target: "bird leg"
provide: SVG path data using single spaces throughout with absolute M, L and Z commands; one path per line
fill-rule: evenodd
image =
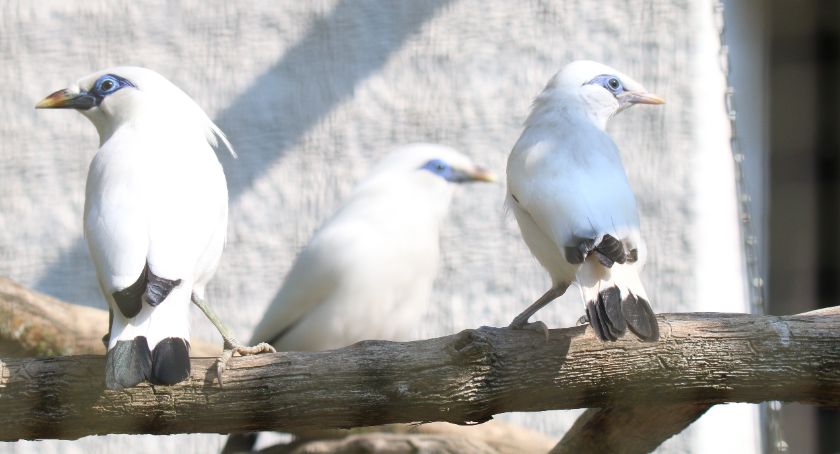
M 102 337 L 102 341 L 104 345 L 106 351 L 108 350 L 110 339 L 111 333 L 111 329 L 113 322 L 113 310 L 114 309 L 109 306 L 109 315 L 108 330 L 106 334 Z
M 530 329 L 544 334 L 547 342 L 549 338 L 549 332 L 547 326 L 541 321 L 529 323 L 528 319 L 540 309 L 558 297 L 564 294 L 569 285 L 566 283 L 560 283 L 547 291 L 537 300 L 521 313 L 515 317 L 509 326 L 512 329 Z
M 277 352 L 272 346 L 266 343 L 260 343 L 254 346 L 246 346 L 240 342 L 220 319 L 209 305 L 202 299 L 193 294 L 191 300 L 199 308 L 217 329 L 221 335 L 224 341 L 223 352 L 216 362 L 216 373 L 220 386 L 223 387 L 222 374 L 235 352 L 242 356 Z

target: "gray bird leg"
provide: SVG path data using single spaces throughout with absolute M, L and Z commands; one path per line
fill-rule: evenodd
M 546 340 L 549 340 L 549 332 L 547 327 L 543 322 L 539 321 L 528 323 L 529 318 L 540 309 L 555 299 L 564 294 L 569 286 L 567 283 L 560 283 L 547 291 L 542 296 L 516 317 L 514 319 L 508 327 L 512 329 L 531 329 L 545 334 Z
M 107 352 L 108 348 L 111 334 L 111 327 L 113 323 L 113 310 L 109 303 L 109 315 L 108 330 L 106 334 L 102 337 L 102 341 Z
M 277 352 L 272 346 L 266 343 L 260 343 L 254 346 L 247 346 L 238 341 L 234 335 L 220 319 L 209 305 L 202 299 L 193 294 L 191 300 L 205 315 L 217 329 L 221 335 L 224 342 L 223 351 L 216 363 L 216 373 L 220 386 L 223 386 L 222 378 L 222 374 L 233 355 L 237 353 L 242 356 Z

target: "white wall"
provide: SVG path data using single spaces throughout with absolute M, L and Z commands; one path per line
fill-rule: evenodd
M 570 59 L 597 59 L 626 72 L 669 101 L 663 108 L 635 108 L 621 115 L 611 127 L 638 196 L 650 258 L 643 280 L 658 312 L 708 310 L 707 301 L 699 299 L 697 230 L 711 225 L 728 235 L 737 235 L 730 190 L 716 191 L 709 210 L 698 209 L 698 190 L 726 183 L 726 129 L 718 126 L 724 114 L 715 74 L 717 41 L 708 2 L 636 0 L 525 2 L 466 0 L 406 1 L 343 0 L 306 2 L 140 1 L 0 1 L 0 91 L 0 273 L 70 302 L 103 307 L 81 233 L 84 177 L 98 141 L 93 127 L 76 113 L 35 111 L 32 107 L 43 96 L 96 69 L 119 64 L 137 64 L 158 70 L 194 97 L 228 135 L 241 157 L 237 161 L 222 157 L 230 188 L 231 220 L 227 250 L 207 296 L 240 336 L 247 338 L 300 248 L 366 169 L 393 144 L 428 140 L 453 145 L 500 174 L 533 98 L 556 70 Z M 440 335 L 480 325 L 503 325 L 545 290 L 549 281 L 522 243 L 514 221 L 502 211 L 503 186 L 473 186 L 460 191 L 442 236 L 443 268 L 425 325 L 418 328 L 418 336 Z M 94 436 L 78 442 L 0 444 L 0 451 L 150 451 L 209 452 L 224 440 L 215 434 L 164 437 Z M 512 416 L 515 420 L 559 437 L 574 420 L 575 411 Z M 583 312 L 577 297 L 568 296 L 538 313 L 551 326 L 571 325 Z M 696 429 L 667 441 L 661 451 L 680 452 L 695 447 Z M 195 313 L 195 335 L 220 340 L 210 325 Z M 734 311 L 742 311 L 740 293 L 716 295 Z M 695 172 L 702 156 L 716 156 L 705 163 L 722 172 Z M 700 111 L 713 126 L 699 131 Z M 741 275 L 727 275 L 730 289 Z

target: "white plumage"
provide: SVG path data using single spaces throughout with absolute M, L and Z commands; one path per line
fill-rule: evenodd
M 605 130 L 607 120 L 634 103 L 661 104 L 661 99 L 645 91 L 642 86 L 627 76 L 607 66 L 592 61 L 576 61 L 568 65 L 553 78 L 536 100 L 523 132 L 510 154 L 507 169 L 508 195 L 506 203 L 512 208 L 527 246 L 551 276 L 552 288 L 512 322 L 512 327 L 523 327 L 534 312 L 564 292 L 572 284 L 578 286 L 585 302 L 589 321 L 598 336 L 606 340 L 614 340 L 623 335 L 627 326 L 644 340 L 658 339 L 658 328 L 646 294 L 638 276 L 646 257 L 646 250 L 640 234 L 638 213 L 634 196 L 626 177 L 617 148 Z
M 269 342 L 280 351 L 315 351 L 339 348 L 362 340 L 379 339 L 400 341 L 412 339 L 428 305 L 439 263 L 439 230 L 450 204 L 455 184 L 476 181 L 495 181 L 495 176 L 455 150 L 445 146 L 419 143 L 401 147 L 388 154 L 352 192 L 334 214 L 323 223 L 297 258 L 278 292 L 254 332 L 251 342 Z M 249 452 L 256 440 L 256 434 L 239 434 L 230 436 L 223 452 Z
M 146 379 L 164 385 L 181 381 L 189 375 L 189 309 L 191 300 L 202 306 L 206 285 L 214 274 L 224 246 L 227 224 L 227 189 L 224 174 L 213 149 L 219 139 L 233 152 L 225 137 L 194 101 L 178 88 L 156 72 L 139 67 L 116 67 L 86 76 L 68 88 L 54 93 L 39 103 L 38 108 L 75 108 L 92 121 L 100 135 L 100 148 L 90 165 L 86 187 L 84 222 L 85 235 L 103 294 L 110 304 L 112 317 L 106 371 L 106 385 L 110 388 L 130 387 Z M 227 343 L 232 337 L 217 324 Z
M 254 332 L 253 341 L 268 341 L 280 350 L 307 351 L 337 348 L 365 339 L 407 340 L 412 336 L 414 326 L 421 321 L 430 296 L 439 261 L 439 228 L 449 206 L 455 183 L 493 180 L 491 174 L 451 148 L 429 144 L 413 144 L 396 150 L 384 158 L 368 177 L 359 183 L 342 205 L 316 232 L 294 263 L 277 295 Z

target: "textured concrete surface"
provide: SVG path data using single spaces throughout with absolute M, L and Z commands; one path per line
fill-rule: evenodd
M 312 232 L 371 165 L 393 145 L 419 140 L 453 145 L 500 174 L 534 96 L 565 62 L 579 58 L 599 60 L 624 71 L 669 101 L 663 108 L 635 108 L 621 115 L 610 128 L 620 148 L 639 202 L 650 257 L 643 279 L 656 312 L 712 310 L 698 297 L 700 285 L 719 285 L 714 310 L 744 311 L 727 134 L 710 2 L 638 0 L 519 2 L 467 0 L 405 1 L 344 0 L 301 2 L 42 1 L 32 2 L 4 0 L 0 2 L 0 85 L 3 97 L 0 116 L 0 273 L 67 301 L 104 308 L 81 232 L 84 178 L 98 142 L 94 128 L 75 112 L 34 111 L 33 105 L 44 96 L 97 69 L 118 64 L 136 64 L 156 69 L 190 94 L 228 135 L 241 159 L 221 158 L 229 181 L 231 216 L 228 245 L 217 275 L 208 290 L 209 301 L 244 339 L 282 282 L 283 275 Z M 462 187 L 442 236 L 443 264 L 425 325 L 417 327 L 417 336 L 438 335 L 480 325 L 503 325 L 547 288 L 548 278 L 527 251 L 514 221 L 503 209 L 503 186 Z M 147 451 L 212 452 L 224 438 L 214 435 L 184 435 L 168 437 L 97 436 L 80 441 L 0 444 L 0 451 L 20 452 Z M 578 412 L 513 415 L 510 419 L 559 437 Z M 537 314 L 551 326 L 571 325 L 583 312 L 577 295 L 568 295 Z M 691 451 L 697 430 L 690 429 L 662 446 L 668 452 Z M 194 335 L 219 340 L 208 322 L 194 313 Z M 698 242 L 696 233 L 709 227 L 723 235 Z M 742 418 L 727 422 L 750 431 L 753 423 Z

